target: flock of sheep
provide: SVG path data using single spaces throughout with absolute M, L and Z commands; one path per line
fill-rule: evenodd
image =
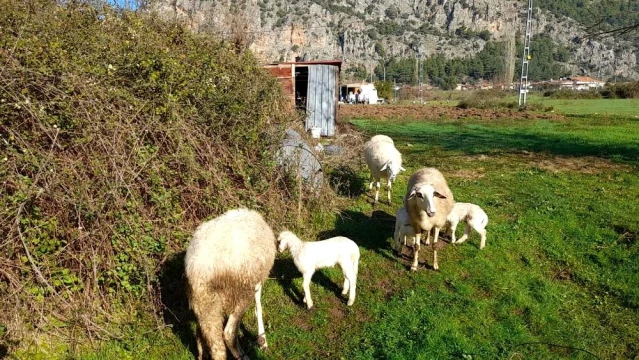
M 198 323 L 196 336 L 199 360 L 208 352 L 213 360 L 226 359 L 227 348 L 235 359 L 249 359 L 238 344 L 237 332 L 244 313 L 254 299 L 256 304 L 255 310 L 258 323 L 258 344 L 263 348 L 267 347 L 261 304 L 262 285 L 272 268 L 277 250 L 281 252 L 290 250 L 295 266 L 303 275 L 304 302 L 308 309 L 314 307 L 310 292 L 311 278 L 316 270 L 337 265 L 341 268 L 345 278 L 342 295 L 348 294 L 348 307 L 354 303 L 360 254 L 358 245 L 348 238 L 340 236 L 321 241 L 305 242 L 289 231 L 282 231 L 276 239 L 273 231 L 260 214 L 254 211 L 242 208 L 229 211 L 214 219 L 201 224 L 196 230 L 186 252 L 185 261 L 189 304 L 195 315 Z M 448 224 L 451 232 L 451 243 L 461 243 L 467 239 L 471 228 L 481 235 L 481 249 L 485 246 L 488 217 L 479 206 L 467 203 L 456 203 L 443 175 L 436 168 L 424 168 L 413 173 L 409 180 L 403 206 L 397 211 L 393 247 L 400 254 L 403 246 L 412 246 L 414 258 L 410 270 L 417 270 L 422 234 L 426 234 L 426 245 L 430 244 L 431 233 L 433 233 L 433 244 L 437 243 L 440 231 Z M 370 190 L 376 182 L 375 203 L 378 199 L 381 178 L 387 180 L 388 200 L 391 204 L 391 184 L 403 169 L 401 156 L 390 136 L 376 135 L 364 145 L 365 160 L 371 172 Z M 460 220 L 466 223 L 466 229 L 462 238 L 456 240 L 455 231 Z M 438 270 L 437 250 L 433 245 L 433 269 Z

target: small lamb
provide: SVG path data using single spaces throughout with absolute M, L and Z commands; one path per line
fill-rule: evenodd
M 451 237 L 451 243 L 462 243 L 469 237 L 471 227 L 473 229 L 481 235 L 480 249 L 485 248 L 486 238 L 486 232 L 485 228 L 488 223 L 488 217 L 482 208 L 477 205 L 469 203 L 455 203 L 453 209 L 447 217 L 447 221 L 450 225 Z M 460 221 L 462 221 L 466 223 L 465 233 L 458 241 L 455 234 L 457 226 Z
M 402 248 L 407 245 L 414 246 L 415 242 L 415 232 L 412 226 L 409 215 L 405 207 L 401 207 L 396 213 L 396 219 L 394 237 L 394 249 L 396 253 L 401 254 Z
M 349 291 L 349 298 L 347 304 L 350 307 L 354 302 L 356 294 L 356 284 L 360 252 L 356 243 L 348 238 L 339 236 L 321 241 L 311 242 L 305 242 L 300 239 L 290 231 L 284 231 L 279 234 L 278 239 L 279 244 L 278 248 L 280 253 L 290 249 L 296 268 L 303 274 L 303 285 L 305 296 L 303 300 L 309 310 L 313 307 L 313 303 L 310 292 L 310 286 L 311 278 L 316 270 L 323 268 L 339 265 L 345 277 L 342 294 L 343 296 Z
M 384 135 L 376 135 L 364 144 L 364 150 L 365 160 L 371 172 L 369 190 L 372 190 L 373 184 L 376 186 L 374 203 L 378 202 L 380 183 L 380 179 L 387 179 L 387 189 L 388 203 L 391 204 L 391 194 L 392 184 L 400 172 L 405 170 L 402 166 L 402 158 L 401 154 L 395 147 L 391 138 Z

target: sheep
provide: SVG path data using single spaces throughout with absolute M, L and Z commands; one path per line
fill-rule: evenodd
M 409 215 L 405 207 L 401 207 L 396 213 L 396 219 L 394 237 L 394 242 L 393 247 L 395 251 L 398 255 L 401 254 L 402 248 L 407 245 L 414 246 L 415 238 L 415 233 L 414 229 L 411 224 Z
M 433 252 L 433 268 L 438 271 L 437 252 L 435 245 L 438 240 L 439 232 L 446 224 L 447 215 L 453 210 L 454 199 L 445 179 L 441 173 L 435 168 L 424 168 L 417 171 L 410 177 L 407 188 L 407 192 L 404 201 L 404 205 L 407 210 L 416 235 L 414 250 L 414 259 L 410 270 L 414 271 L 417 270 L 421 236 L 424 231 L 427 235 L 426 244 L 430 244 L 430 232 L 434 227 Z
M 356 295 L 356 286 L 360 253 L 359 249 L 356 243 L 348 238 L 339 236 L 320 241 L 312 242 L 305 242 L 300 239 L 293 233 L 289 231 L 284 231 L 279 234 L 278 239 L 279 244 L 278 248 L 281 253 L 289 248 L 295 265 L 303 276 L 303 285 L 305 296 L 303 300 L 309 310 L 314 306 L 310 292 L 310 286 L 311 278 L 317 269 L 332 267 L 338 264 L 342 270 L 345 278 L 343 288 L 342 295 L 349 293 L 347 305 L 349 306 L 353 305 Z
M 383 135 L 374 135 L 370 140 L 371 142 L 382 141 L 388 142 L 392 144 L 394 144 L 394 141 L 389 136 Z
M 400 172 L 405 170 L 402 166 L 402 160 L 401 153 L 395 147 L 392 140 L 388 141 L 389 137 L 382 135 L 375 136 L 364 145 L 365 160 L 371 172 L 369 190 L 372 190 L 373 185 L 376 181 L 375 203 L 377 203 L 379 194 L 380 184 L 380 179 L 387 178 L 388 203 L 391 204 L 391 191 L 392 183 Z
M 259 213 L 243 208 L 231 210 L 212 220 L 203 223 L 197 228 L 189 245 L 185 257 L 185 270 L 188 283 L 187 292 L 190 307 L 193 311 L 198 323 L 196 336 L 199 360 L 203 359 L 207 350 L 213 360 L 226 359 L 227 346 L 235 359 L 249 359 L 238 344 L 237 337 L 238 327 L 247 308 L 254 297 L 256 304 L 256 315 L 258 322 L 258 342 L 262 348 L 267 347 L 262 316 L 261 297 L 262 284 L 267 277 L 274 263 L 276 251 L 275 235 Z M 224 316 L 229 316 L 225 326 Z
M 447 221 L 450 225 L 451 237 L 451 243 L 462 243 L 468 238 L 471 228 L 480 234 L 481 238 L 480 249 L 485 248 L 486 238 L 486 232 L 485 228 L 488 222 L 488 217 L 482 208 L 477 205 L 469 203 L 455 203 L 453 209 L 447 217 Z M 458 241 L 456 238 L 456 234 L 455 234 L 457 226 L 460 221 L 464 221 L 466 224 L 465 233 Z

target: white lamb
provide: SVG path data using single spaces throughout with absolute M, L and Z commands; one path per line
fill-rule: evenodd
M 471 228 L 480 234 L 481 238 L 480 249 L 485 248 L 486 238 L 486 232 L 485 228 L 488 223 L 488 217 L 482 208 L 477 205 L 469 203 L 455 203 L 452 210 L 447 217 L 447 221 L 449 224 L 451 233 L 452 243 L 462 243 L 468 238 Z M 460 221 L 462 221 L 466 223 L 465 233 L 458 241 L 455 234 L 457 226 Z
M 415 232 L 413 227 L 412 227 L 410 218 L 408 213 L 405 207 L 401 207 L 396 213 L 396 219 L 394 237 L 394 249 L 396 253 L 401 254 L 403 246 L 414 246 L 415 240 Z
M 364 150 L 365 160 L 371 172 L 369 189 L 372 191 L 373 183 L 376 183 L 375 203 L 378 199 L 380 186 L 380 179 L 384 178 L 387 179 L 388 202 L 391 203 L 391 193 L 392 183 L 400 172 L 405 170 L 402 166 L 402 160 L 401 153 L 395 147 L 392 141 L 389 137 L 382 135 L 376 135 L 364 145 Z
M 356 285 L 360 253 L 357 244 L 348 238 L 339 236 L 321 241 L 311 242 L 303 242 L 296 235 L 289 231 L 284 231 L 278 235 L 279 248 L 280 253 L 289 248 L 295 264 L 297 268 L 303 275 L 303 285 L 305 296 L 303 300 L 309 310 L 313 307 L 313 303 L 310 292 L 310 286 L 311 278 L 315 271 L 319 269 L 339 265 L 345 277 L 342 294 L 343 296 L 349 291 L 349 297 L 347 305 L 351 306 L 354 302 L 356 294 Z

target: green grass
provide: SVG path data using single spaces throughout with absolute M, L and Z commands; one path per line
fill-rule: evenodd
M 540 103 L 547 107 L 552 106 L 556 112 L 568 114 L 587 115 L 611 115 L 632 116 L 639 117 L 639 99 L 579 99 L 575 100 L 559 99 L 553 99 L 536 96 L 531 96 L 529 100 L 531 104 Z
M 425 122 L 354 120 L 355 125 L 371 134 L 380 133 L 390 135 L 403 155 L 408 172 L 400 176 L 393 190 L 393 205 L 372 205 L 369 193 L 363 190 L 368 174 L 363 168 L 353 180 L 360 190 L 338 214 L 318 214 L 310 219 L 316 231 L 313 240 L 343 234 L 360 244 L 361 254 L 357 300 L 351 308 L 339 294 L 342 278 L 339 269 L 329 269 L 316 273 L 311 288 L 316 308 L 310 312 L 303 308 L 301 278 L 288 255 L 279 258 L 264 289 L 263 302 L 270 348 L 264 352 L 255 349 L 256 322 L 251 308 L 245 316 L 242 341 L 251 356 L 260 359 L 533 359 L 626 359 L 639 357 L 639 246 L 637 242 L 639 205 L 639 121 L 631 118 L 605 118 L 571 117 L 566 120 L 490 122 L 479 120 Z M 395 212 L 400 205 L 409 173 L 423 166 L 436 166 L 446 175 L 456 200 L 477 203 L 489 214 L 487 247 L 480 251 L 476 232 L 465 244 L 446 247 L 439 252 L 440 271 L 435 272 L 422 263 L 418 272 L 408 272 L 407 261 L 395 259 L 390 248 Z M 81 359 L 190 359 L 194 350 L 193 323 L 189 321 L 184 295 L 173 293 L 172 313 L 164 313 L 173 328 L 132 329 L 125 340 L 106 342 L 97 350 L 74 350 L 74 356 Z M 179 281 L 182 261 L 177 255 L 159 281 Z M 428 249 L 422 261 L 432 264 Z M 572 163 L 585 165 L 573 169 Z

